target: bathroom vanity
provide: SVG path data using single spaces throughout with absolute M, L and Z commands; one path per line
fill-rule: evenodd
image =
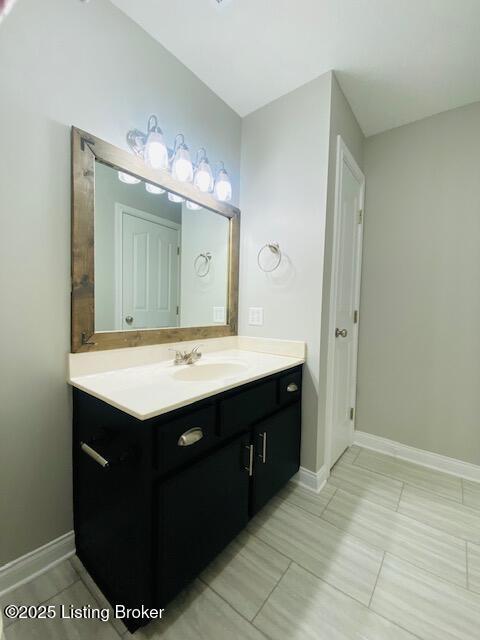
M 74 388 L 74 428 L 73 445 L 75 537 L 77 554 L 111 603 L 133 607 L 164 608 L 246 525 L 250 519 L 299 469 L 302 367 L 298 365 L 235 387 L 229 390 L 157 416 L 141 420 L 78 388 Z M 189 371 L 213 365 L 206 363 L 178 368 L 166 367 L 157 377 Z M 288 366 L 292 358 L 255 354 L 254 359 L 268 358 L 278 366 Z M 83 380 L 95 390 L 95 376 L 86 376 Z M 131 630 L 148 621 L 129 620 Z M 175 385 L 196 385 L 195 381 L 179 381 Z M 134 369 L 126 369 L 124 375 L 134 377 Z M 99 374 L 104 384 L 110 374 Z M 72 384 L 86 384 L 79 379 Z M 162 410 L 161 398 L 157 407 Z
M 110 603 L 132 609 L 168 609 L 168 604 L 247 524 L 249 520 L 299 469 L 300 446 L 302 367 L 305 356 L 305 343 L 238 336 L 238 302 L 240 211 L 218 195 L 223 191 L 201 191 L 192 180 L 179 180 L 172 169 L 180 149 L 164 149 L 170 163 L 161 170 L 144 161 L 150 138 L 160 145 L 155 116 L 150 117 L 147 133 L 135 130 L 127 134 L 132 154 L 81 130 L 72 128 L 72 325 L 69 381 L 73 388 L 73 467 L 75 544 L 77 554 Z M 150 619 L 130 617 L 125 621 L 132 631 Z M 225 188 L 227 172 L 223 169 L 217 177 Z M 187 147 L 182 148 L 184 168 L 189 163 Z M 277 267 L 282 257 L 278 245 L 274 246 Z

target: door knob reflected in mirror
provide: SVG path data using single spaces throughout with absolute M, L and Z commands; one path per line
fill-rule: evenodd
M 345 329 L 339 330 L 341 329 L 336 328 L 335 332 L 335 336 L 336 338 L 341 337 L 345 338 L 348 334 L 348 331 Z
M 127 316 L 126 315 L 125 320 L 127 324 L 132 324 L 134 319 L 132 316 Z

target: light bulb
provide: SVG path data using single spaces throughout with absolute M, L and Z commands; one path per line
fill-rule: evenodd
M 176 203 L 180 203 L 184 202 L 184 198 L 181 197 L 175 194 L 169 192 L 168 195 L 168 199 L 172 202 Z
M 191 201 L 187 200 L 186 203 L 186 207 L 191 210 L 200 210 L 202 207 Z
M 2 20 L 3 16 L 4 16 L 8 15 L 15 1 L 16 0 L 3 0 L 3 2 L 0 2 L 0 21 Z M 85 1 L 87 0 L 83 0 L 81 1 Z
M 147 165 L 154 169 L 165 169 L 168 165 L 168 153 L 161 130 L 157 127 L 156 129 L 150 131 L 145 144 L 144 153 L 144 159 Z
M 213 176 L 211 168 L 208 159 L 204 158 L 198 165 L 195 171 L 194 178 L 194 185 L 202 192 L 208 193 L 212 191 L 213 187 Z
M 219 201 L 227 202 L 231 200 L 232 194 L 232 188 L 230 180 L 228 175 L 224 168 L 218 174 L 215 182 L 214 191 L 215 195 Z
M 147 192 L 157 195 L 165 193 L 165 190 L 157 186 L 150 183 L 145 183 L 145 188 Z
M 183 182 L 191 182 L 193 178 L 193 168 L 192 163 L 188 149 L 183 143 L 177 149 L 172 164 L 172 176 L 176 179 Z
M 141 180 L 129 174 L 120 171 L 119 170 L 118 175 L 119 180 L 126 184 L 137 184 L 141 182 Z

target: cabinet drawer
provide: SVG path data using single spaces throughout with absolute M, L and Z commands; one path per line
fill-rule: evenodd
M 249 426 L 275 410 L 276 404 L 276 384 L 275 379 L 267 382 L 259 384 L 247 390 L 242 391 L 220 402 L 220 435 L 223 437 L 234 434 Z
M 169 471 L 194 459 L 214 445 L 216 440 L 215 429 L 215 408 L 213 404 L 203 408 L 189 412 L 164 424 L 157 427 L 157 468 L 163 471 Z
M 295 371 L 280 377 L 278 381 L 278 392 L 279 402 L 282 406 L 301 397 L 301 392 L 302 378 L 301 371 Z

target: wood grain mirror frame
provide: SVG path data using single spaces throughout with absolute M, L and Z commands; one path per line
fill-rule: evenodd
M 72 243 L 71 334 L 71 349 L 74 353 L 158 344 L 237 335 L 238 319 L 239 246 L 240 210 L 226 203 L 218 202 L 212 195 L 200 192 L 191 184 L 177 181 L 167 171 L 150 169 L 142 159 L 130 153 L 72 126 Z M 95 164 L 96 160 L 183 197 L 207 209 L 215 212 L 229 219 L 229 247 L 227 324 L 219 326 L 208 326 L 181 328 L 163 328 L 125 331 L 95 332 L 94 265 Z

